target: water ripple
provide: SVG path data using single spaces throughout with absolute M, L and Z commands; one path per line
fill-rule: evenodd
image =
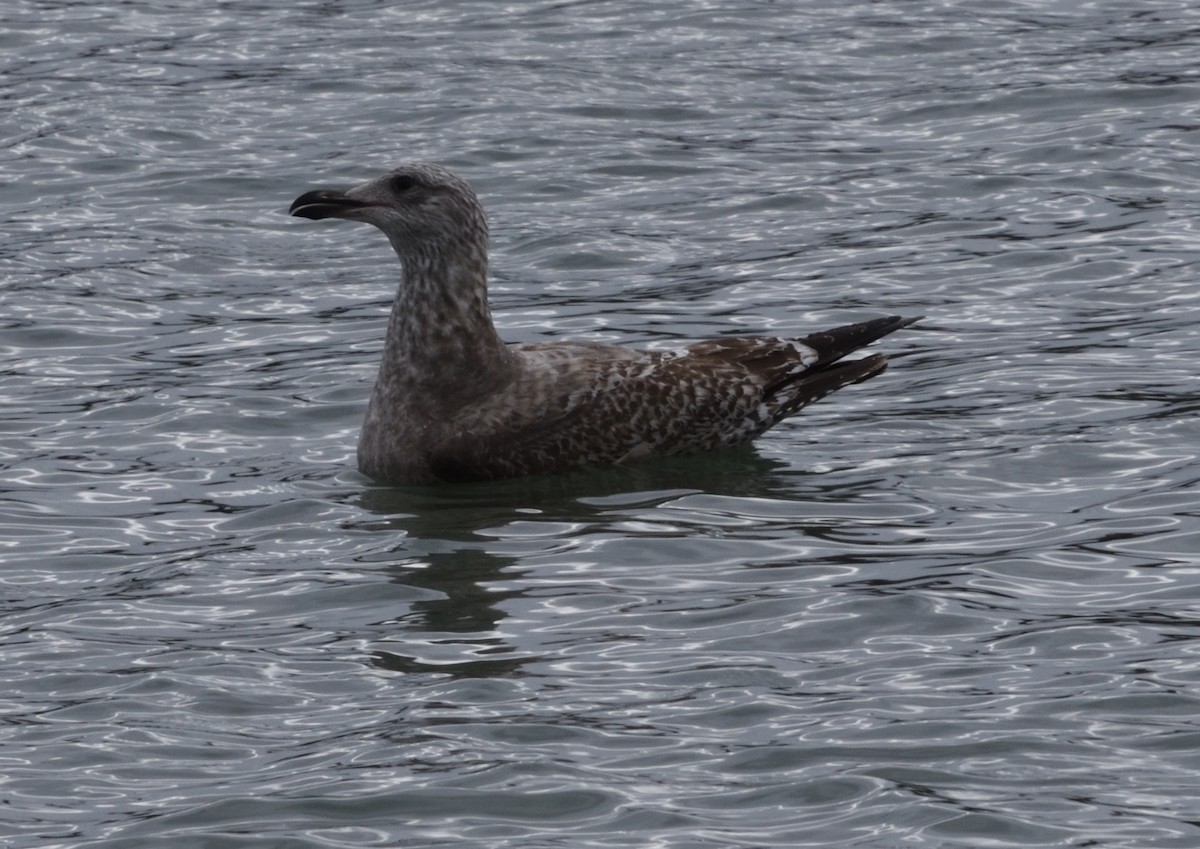
M 1196 402 L 1197 10 L 1176 0 L 953 8 L 929 3 L 631 5 L 627 3 L 452 3 L 195 6 L 13 0 L 0 16 L 10 123 L 0 134 L 6 217 L 0 333 L 0 570 L 5 835 L 14 849 L 275 846 L 693 847 L 838 846 L 1194 846 L 1199 523 Z M 444 160 L 476 183 L 493 217 L 496 317 L 508 339 L 576 337 L 656 345 L 731 332 L 797 333 L 878 313 L 926 313 L 926 321 L 886 343 L 892 370 L 776 429 L 750 451 L 451 490 L 376 489 L 353 471 L 353 449 L 397 272 L 376 233 L 293 225 L 285 203 L 310 183 L 354 182 L 403 158 Z

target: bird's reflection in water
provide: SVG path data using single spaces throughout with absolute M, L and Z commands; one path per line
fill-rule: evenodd
M 358 505 L 376 516 L 356 529 L 395 535 L 396 541 L 386 553 L 377 552 L 369 557 L 376 567 L 383 565 L 398 583 L 428 591 L 428 597 L 414 602 L 396 622 L 396 636 L 374 652 L 372 661 L 381 668 L 404 673 L 435 673 L 465 677 L 511 676 L 541 657 L 515 645 L 501 633 L 506 606 L 527 594 L 519 585 L 521 553 L 506 553 L 504 539 L 519 525 L 528 527 L 531 550 L 562 542 L 563 534 L 593 533 L 628 518 L 630 510 L 644 511 L 693 493 L 764 497 L 794 493 L 798 480 L 807 479 L 783 463 L 761 457 L 753 447 L 743 446 L 698 457 L 668 458 L 628 467 L 592 469 L 505 481 L 440 487 L 365 487 L 356 498 Z

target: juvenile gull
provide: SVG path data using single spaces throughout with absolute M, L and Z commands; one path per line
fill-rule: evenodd
M 466 181 L 434 164 L 408 164 L 349 191 L 317 190 L 299 196 L 289 213 L 309 219 L 339 218 L 370 223 L 384 231 L 405 271 L 391 313 L 378 374 L 358 445 L 359 470 L 380 482 L 414 484 L 508 478 L 590 464 L 619 464 L 654 456 L 692 453 L 745 442 L 830 392 L 882 373 L 887 361 L 879 354 L 841 363 L 842 357 L 918 319 L 894 316 L 838 327 L 802 338 L 734 337 L 700 341 L 679 349 L 650 351 L 584 342 L 557 342 L 505 345 L 494 327 L 487 300 L 488 229 L 482 206 Z

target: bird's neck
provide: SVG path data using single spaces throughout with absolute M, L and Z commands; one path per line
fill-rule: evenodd
M 413 254 L 401 256 L 405 272 L 391 311 L 378 382 L 381 389 L 405 394 L 408 404 L 419 404 L 427 400 L 440 400 L 452 406 L 494 391 L 513 370 L 513 357 L 496 332 L 488 305 L 486 284 L 487 264 L 486 251 L 465 249 L 451 254 L 431 255 Z

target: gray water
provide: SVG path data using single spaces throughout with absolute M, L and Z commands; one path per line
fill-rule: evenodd
M 1181 847 L 1200 846 L 1200 391 L 1200 11 L 1186 0 L 1067 2 L 418 2 L 8 2 L 0 13 L 1 98 L 0 513 L 0 837 L 8 848 L 326 849 L 330 847 L 875 847 Z M 888 374 L 827 399 L 742 452 L 454 489 L 380 489 L 353 470 L 354 447 L 398 270 L 384 239 L 370 228 L 288 219 L 287 203 L 308 188 L 353 183 L 412 158 L 444 162 L 475 183 L 493 219 L 495 316 L 508 340 L 573 337 L 639 344 L 748 332 L 795 334 L 894 312 L 929 318 L 875 346 L 892 357 Z

